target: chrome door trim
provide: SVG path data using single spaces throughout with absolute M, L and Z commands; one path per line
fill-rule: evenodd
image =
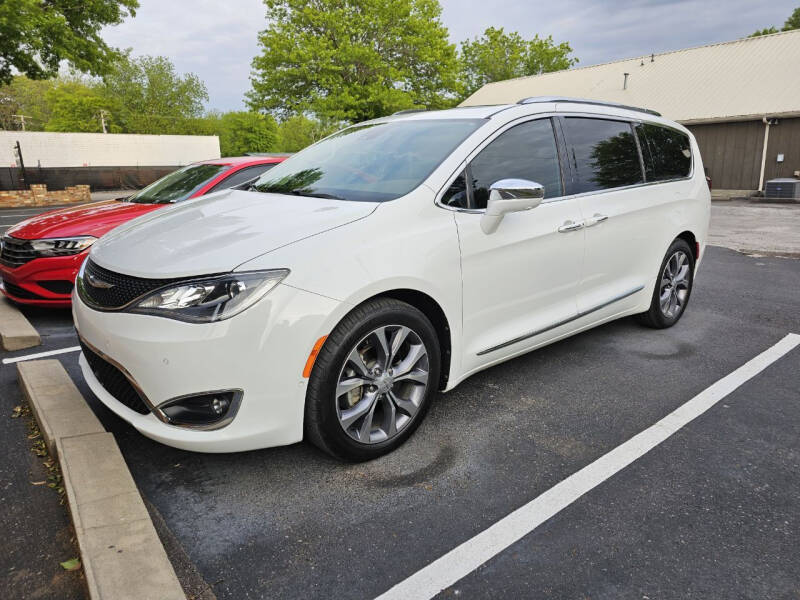
M 500 344 L 478 352 L 477 355 L 481 356 L 495 351 L 547 332 L 579 319 L 592 313 L 600 310 L 610 305 L 633 295 L 644 289 L 644 285 L 641 285 L 636 288 L 615 297 L 611 299 L 573 316 L 540 329 L 515 338 Z

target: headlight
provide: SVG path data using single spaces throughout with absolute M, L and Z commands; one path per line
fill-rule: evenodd
M 39 257 L 62 256 L 66 256 L 78 254 L 89 247 L 95 242 L 97 238 L 90 236 L 81 236 L 77 237 L 44 239 L 34 240 L 30 242 L 32 248 Z
M 128 310 L 132 312 L 161 316 L 189 322 L 214 322 L 230 318 L 250 307 L 263 297 L 290 273 L 288 269 L 236 273 L 210 278 L 187 281 L 155 291 L 141 300 Z

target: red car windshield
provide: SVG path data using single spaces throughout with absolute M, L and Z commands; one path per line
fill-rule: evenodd
M 196 164 L 182 168 L 154 182 L 126 199 L 127 202 L 149 204 L 161 204 L 178 202 L 186 199 L 213 178 L 230 167 L 226 165 L 206 164 Z

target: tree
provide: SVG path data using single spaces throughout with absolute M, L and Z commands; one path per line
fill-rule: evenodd
M 339 128 L 337 125 L 332 123 L 325 123 L 315 120 L 313 120 L 301 115 L 296 115 L 285 120 L 278 125 L 278 138 L 277 147 L 279 151 L 286 152 L 296 152 L 332 133 Z
M 797 7 L 785 22 L 784 25 L 780 31 L 788 31 L 800 29 L 800 7 Z M 769 34 L 778 33 L 779 31 L 776 27 L 772 26 L 759 30 L 758 30 L 747 37 L 756 37 Z
M 775 26 L 771 26 L 766 28 L 756 31 L 747 37 L 757 37 L 772 34 L 780 32 Z
M 540 38 L 537 34 L 532 40 L 526 40 L 516 32 L 505 33 L 503 28 L 488 27 L 480 38 L 461 42 L 460 61 L 462 66 L 466 95 L 470 95 L 487 83 L 525 76 L 566 69 L 577 63 L 578 59 L 570 56 L 573 48 L 566 42 L 555 45 L 551 36 Z
M 117 120 L 126 132 L 162 134 L 183 133 L 186 129 L 187 121 L 202 116 L 204 102 L 209 99 L 205 85 L 193 72 L 181 76 L 168 58 L 161 56 L 132 57 L 129 48 L 118 57 L 109 73 L 104 77 L 101 85 L 102 93 L 118 107 Z
M 117 105 L 100 91 L 76 81 L 68 81 L 54 87 L 46 93 L 46 99 L 50 107 L 51 115 L 45 126 L 45 131 L 68 132 L 103 132 L 102 120 L 105 119 L 107 131 L 115 133 L 122 131 L 114 117 L 117 112 Z
M 134 16 L 139 0 L 39 0 L 3 0 L 0 4 L 0 84 L 8 84 L 12 79 L 12 68 L 33 79 L 44 79 L 56 76 L 61 61 L 67 61 L 79 70 L 95 74 L 102 74 L 108 71 L 116 55 L 115 51 L 106 45 L 100 36 L 102 26 L 118 24 L 129 15 Z
M 282 118 L 310 112 L 320 118 L 338 121 L 359 121 L 377 117 L 414 106 L 437 108 L 448 106 L 454 102 L 458 88 L 456 47 L 449 43 L 447 30 L 439 20 L 441 8 L 436 0 L 265 0 L 268 27 L 258 35 L 262 53 L 253 59 L 252 88 L 247 97 L 251 109 L 272 111 Z
M 800 7 L 797 7 L 790 16 L 785 22 L 782 30 L 785 31 L 800 29 Z
M 200 120 L 203 124 L 196 129 L 196 133 L 202 133 L 206 135 L 218 135 L 220 142 L 221 156 L 236 156 L 243 155 L 248 152 L 268 152 L 275 151 L 278 137 L 278 126 L 272 116 L 248 111 L 233 111 L 225 113 L 209 113 Z
M 13 77 L 11 82 L 7 85 L 0 86 L 0 129 L 13 130 L 22 128 L 22 119 L 19 115 L 24 115 L 25 129 L 31 131 L 41 131 L 50 117 L 51 108 L 46 98 L 47 92 L 55 86 L 55 80 L 32 80 L 22 75 L 18 75 Z

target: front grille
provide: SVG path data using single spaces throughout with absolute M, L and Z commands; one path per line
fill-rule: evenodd
M 117 273 L 101 267 L 88 258 L 82 281 L 78 288 L 82 296 L 91 305 L 101 308 L 119 308 L 128 304 L 132 301 L 156 289 L 169 284 L 187 279 L 183 278 L 158 279 L 142 278 Z
M 37 257 L 30 241 L 16 238 L 7 235 L 2 238 L 2 249 L 0 252 L 0 263 L 11 268 L 16 268 L 32 260 Z
M 80 344 L 85 358 L 95 376 L 105 390 L 118 401 L 135 412 L 145 415 L 151 411 L 126 376 L 115 366 L 104 359 L 80 340 Z
M 53 293 L 67 295 L 71 294 L 73 287 L 73 282 L 68 280 L 46 280 L 42 281 L 37 281 L 37 284 L 43 288 Z
M 3 279 L 3 286 L 8 293 L 16 298 L 30 300 L 45 299 L 37 294 L 7 281 L 8 280 Z

